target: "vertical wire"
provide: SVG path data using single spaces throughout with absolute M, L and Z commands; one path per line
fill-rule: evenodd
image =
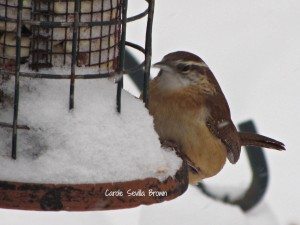
M 36 71 L 39 71 L 40 63 L 40 32 L 41 34 L 40 28 L 41 30 L 40 26 L 37 27 L 37 31 L 36 46 L 37 44 L 36 53 Z M 40 21 L 41 17 L 41 12 L 40 14 L 41 7 L 41 3 L 39 0 L 38 6 L 38 10 L 36 12 L 38 21 Z
M 70 41 L 68 37 L 68 28 L 69 30 L 72 28 L 65 27 L 64 29 L 65 33 L 64 38 L 64 47 L 63 45 L 64 50 L 62 54 L 63 54 L 64 61 L 63 64 L 65 65 L 67 62 L 67 55 L 70 55 L 67 52 L 67 43 Z M 65 22 L 69 22 L 68 18 L 69 12 L 69 0 L 67 0 L 66 3 L 65 18 Z M 74 11 L 75 13 L 75 8 Z
M 91 64 L 92 56 L 92 49 L 93 33 L 93 26 L 90 26 L 89 29 L 90 33 L 89 31 L 90 35 L 89 33 L 89 61 L 88 66 L 91 66 L 92 62 Z M 90 22 L 93 22 L 94 18 L 94 0 L 92 0 L 91 3 Z M 101 42 L 101 39 L 100 40 Z
M 112 35 L 114 42 L 114 47 L 113 45 L 114 52 L 112 64 L 113 65 L 112 69 L 113 67 L 114 71 L 117 65 L 116 60 L 118 56 L 119 51 L 119 47 L 120 35 L 119 28 L 120 24 L 118 23 L 116 23 L 114 27 L 114 34 Z M 119 21 L 120 17 L 120 10 L 121 12 L 120 5 L 120 0 L 117 0 L 117 4 L 115 8 L 116 12 L 115 15 L 115 19 Z M 108 37 L 111 38 L 111 36 Z
M 18 6 L 17 23 L 16 44 L 16 65 L 15 70 L 16 68 L 15 75 L 15 87 L 14 102 L 14 106 L 13 127 L 12 148 L 12 158 L 16 160 L 17 154 L 17 124 L 18 120 L 19 102 L 19 84 L 20 66 L 20 62 L 21 46 L 20 48 L 21 42 L 21 28 L 23 1 L 24 0 L 18 0 Z
M 53 37 L 54 39 L 54 28 L 52 27 L 53 28 L 49 28 L 51 29 L 50 42 L 50 48 L 48 54 L 50 54 L 50 65 L 53 65 L 52 62 L 54 55 L 53 57 L 54 46 L 53 41 L 54 43 Z M 49 13 L 51 13 L 51 21 L 53 24 L 54 20 L 54 16 L 55 18 L 54 11 L 54 6 L 55 2 L 54 0 L 50 6 L 49 4 Z
M 50 63 L 49 56 L 50 58 L 49 51 L 49 44 L 50 44 L 51 47 L 51 43 L 49 43 L 50 32 L 51 27 L 50 29 L 49 27 L 47 28 L 46 29 L 47 36 L 45 37 L 46 41 L 46 52 L 45 50 L 46 58 L 46 65 L 44 66 L 48 67 Z M 49 21 L 50 21 L 50 13 L 51 15 L 50 6 L 51 2 L 49 0 L 47 6 L 48 11 L 45 16 L 46 16 L 46 20 Z
M 103 33 L 103 25 L 101 25 L 100 28 L 100 37 L 101 37 L 100 41 L 99 56 L 98 63 L 99 61 L 100 74 L 101 72 L 101 66 L 102 62 L 101 58 L 102 52 L 103 40 L 104 42 Z M 104 0 L 102 0 L 101 3 L 101 22 L 103 22 L 104 18 Z
M 150 0 L 148 1 L 149 5 L 148 12 L 148 17 L 146 34 L 145 53 L 145 66 L 144 75 L 143 94 L 143 100 L 145 104 L 146 107 L 148 107 L 148 90 L 149 86 L 150 70 L 151 65 L 152 49 L 152 32 L 153 22 L 154 10 L 155 0 Z
M 114 71 L 116 64 L 115 62 L 117 57 L 118 51 L 118 45 L 115 43 L 118 43 L 118 24 L 115 24 L 114 27 L 114 32 L 111 36 L 111 33 L 108 38 L 110 39 L 113 38 L 113 50 L 112 67 Z M 117 4 L 115 8 L 113 9 L 115 10 L 114 19 L 118 19 L 119 13 L 119 1 L 117 0 L 116 4 Z
M 37 37 L 39 33 L 38 30 L 39 29 L 36 25 L 32 25 L 31 31 L 32 30 L 31 45 L 31 62 L 30 66 L 32 70 L 37 70 L 38 66 L 38 58 L 37 53 L 38 55 L 38 50 L 37 50 L 39 46 L 38 45 L 38 37 Z M 31 13 L 33 21 L 34 20 L 39 20 L 38 13 L 39 12 L 38 8 L 38 4 L 37 0 L 34 0 L 33 2 L 34 6 Z
M 119 45 L 121 38 L 121 24 L 119 23 L 117 23 L 117 27 L 116 38 L 117 42 L 116 40 L 116 46 L 115 46 L 117 53 L 115 54 L 119 54 L 120 50 L 120 45 Z M 121 0 L 118 0 L 117 3 L 118 4 L 117 7 L 117 20 L 119 21 L 121 17 L 122 9 Z M 115 58 L 114 61 L 114 69 L 117 65 L 118 62 Z
M 110 60 L 109 62 L 110 58 L 110 53 L 111 47 L 110 36 L 111 34 L 112 26 L 110 23 L 109 28 L 109 30 L 107 35 L 106 35 L 108 39 L 107 42 L 107 53 L 106 62 L 108 73 L 110 73 L 110 66 L 109 68 Z M 111 21 L 112 20 L 113 10 L 113 0 L 110 0 L 110 7 L 109 12 L 110 10 L 110 16 L 109 20 Z
M 36 54 L 35 50 L 36 46 L 35 47 L 36 43 L 35 39 L 36 35 L 36 26 L 34 25 L 33 24 L 31 29 L 32 31 L 32 35 L 30 43 L 31 55 L 31 66 L 30 64 L 31 69 L 34 69 L 34 66 L 36 62 L 35 57 L 36 59 L 36 57 L 35 53 Z M 37 3 L 35 0 L 33 2 L 34 6 L 31 12 L 31 16 L 32 20 L 36 20 Z
M 32 25 L 32 29 L 29 28 L 31 32 L 31 35 L 29 36 L 30 40 L 29 47 L 29 66 L 31 69 L 33 58 L 32 58 L 33 56 L 33 47 L 32 42 L 34 34 L 33 27 Z M 30 20 L 32 21 L 34 20 L 34 16 L 33 11 L 34 11 L 34 7 L 31 6 L 34 5 L 35 5 L 35 1 L 33 0 L 31 4 L 30 11 Z M 30 56 L 31 58 L 31 66 L 30 63 Z
M 72 48 L 72 55 L 71 74 L 70 89 L 69 108 L 70 110 L 74 108 L 74 100 L 75 82 L 75 67 L 77 59 L 77 54 L 76 56 L 77 50 L 77 46 L 78 32 L 79 14 L 79 0 L 76 0 L 75 2 L 74 21 L 73 31 Z
M 5 54 L 5 49 L 7 48 L 6 45 L 7 26 L 7 20 L 5 20 L 4 25 L 4 29 L 5 27 L 4 31 L 5 31 L 3 35 L 4 35 L 4 42 L 2 47 L 3 59 L 3 65 L 5 66 L 7 62 L 7 60 Z M 8 0 L 6 0 L 5 3 L 5 18 L 7 18 L 7 12 L 9 7 L 8 4 Z
M 83 39 L 84 42 L 84 35 L 83 38 L 81 38 L 81 28 L 78 28 L 77 30 L 78 34 L 77 45 L 78 54 L 80 54 L 80 43 L 81 39 Z M 78 9 L 78 22 L 81 21 L 82 10 L 81 9 L 81 0 L 80 0 L 78 4 L 79 4 Z M 77 56 L 76 61 L 76 66 L 80 66 L 78 65 L 79 61 L 77 55 L 76 58 Z M 74 12 L 75 14 L 75 10 L 74 8 Z M 76 15 L 75 16 L 76 18 Z
M 122 32 L 120 46 L 120 53 L 119 70 L 118 72 L 123 76 L 124 67 L 125 57 L 125 50 L 126 32 L 127 14 L 128 0 L 123 0 L 122 17 Z M 121 94 L 123 86 L 123 77 L 120 77 L 122 78 L 118 81 L 117 90 L 117 112 L 121 113 Z

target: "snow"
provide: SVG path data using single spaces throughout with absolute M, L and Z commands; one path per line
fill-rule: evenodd
M 174 0 L 172 1 L 156 1 L 156 7 L 153 34 L 153 63 L 159 61 L 167 53 L 177 50 L 186 50 L 194 52 L 203 58 L 213 71 L 221 86 L 230 104 L 233 120 L 237 124 L 249 119 L 254 119 L 260 133 L 279 139 L 286 144 L 287 152 L 278 152 L 269 150 L 265 151 L 270 172 L 270 182 L 266 195 L 261 203 L 249 212 L 243 213 L 239 208 L 217 202 L 204 196 L 201 192 L 192 187 L 182 196 L 172 201 L 147 207 L 140 207 L 133 209 L 102 212 L 74 213 L 43 213 L 0 210 L 0 217 L 3 224 L 8 225 L 35 224 L 69 224 L 76 225 L 87 224 L 130 225 L 153 224 L 172 225 L 195 224 L 230 225 L 234 224 L 257 225 L 300 225 L 300 187 L 299 174 L 300 166 L 299 161 L 300 153 L 299 149 L 300 117 L 299 95 L 300 53 L 300 25 L 299 20 L 300 2 L 296 0 L 243 0 L 239 1 L 231 0 L 204 0 L 192 1 Z M 205 181 L 210 187 L 235 187 L 245 190 L 250 182 L 251 176 L 247 159 L 242 151 L 242 156 L 236 165 L 227 164 L 219 174 Z M 142 44 L 144 40 L 140 32 L 145 30 L 144 23 L 139 23 L 128 26 L 128 40 Z M 144 1 L 129 1 L 130 15 L 137 13 L 136 9 L 145 5 Z M 133 91 L 138 96 L 136 88 L 126 79 L 126 89 Z M 157 70 L 153 70 L 151 74 L 156 75 Z
M 31 130 L 18 130 L 18 157 L 16 161 L 10 159 L 11 149 L 11 128 L 0 129 L 0 180 L 25 182 L 46 183 L 92 183 L 126 181 L 153 177 L 163 180 L 170 176 L 174 176 L 181 165 L 181 161 L 174 152 L 161 149 L 157 134 L 154 132 L 152 119 L 140 100 L 123 91 L 122 114 L 117 114 L 115 107 L 116 85 L 110 80 L 103 79 L 91 80 L 77 80 L 75 88 L 75 109 L 70 112 L 68 108 L 70 80 L 48 80 L 21 78 L 19 124 L 27 124 Z M 0 111 L 0 121 L 11 122 L 13 113 L 11 103 L 8 99 Z M 1 87 L 7 95 L 13 95 L 14 81 L 7 81 Z
M 156 1 L 156 6 L 153 39 L 153 63 L 160 61 L 164 55 L 172 51 L 185 50 L 198 54 L 209 65 L 219 82 L 228 100 L 231 109 L 233 120 L 236 124 L 250 119 L 254 119 L 259 132 L 282 141 L 287 145 L 287 151 L 281 152 L 265 150 L 270 172 L 270 180 L 267 192 L 261 204 L 251 211 L 243 215 L 246 220 L 244 224 L 266 225 L 270 224 L 283 225 L 300 224 L 300 188 L 299 173 L 300 167 L 299 160 L 300 154 L 298 149 L 300 145 L 299 135 L 300 113 L 299 99 L 300 47 L 299 41 L 300 35 L 300 25 L 299 20 L 300 2 L 295 0 L 257 1 L 244 0 L 240 1 L 228 0 L 219 1 L 213 0 L 186 1 L 174 0 L 171 5 L 169 1 Z M 248 162 L 243 152 L 240 161 L 235 165 L 227 164 L 223 170 L 216 176 L 205 181 L 209 188 L 228 187 L 233 187 L 229 194 L 235 194 L 236 187 L 241 192 L 249 186 L 251 178 Z M 225 208 L 214 213 L 205 213 L 195 207 L 192 211 L 205 217 L 215 218 L 226 214 L 228 220 L 222 223 L 214 222 L 204 224 L 235 224 L 235 218 Z M 173 217 L 172 221 L 176 224 L 178 219 L 182 217 L 187 207 L 178 202 L 172 201 L 182 212 L 172 214 L 162 209 L 161 212 Z M 134 31 L 128 29 L 129 38 L 137 41 L 141 39 L 135 30 L 142 30 L 143 24 L 136 26 Z M 127 80 L 129 90 L 135 90 L 131 83 Z M 194 199 L 203 194 L 194 192 Z M 187 224 L 192 224 L 191 219 L 185 217 Z M 157 69 L 152 69 L 152 75 L 157 74 Z M 202 224 L 202 220 L 198 218 L 198 223 Z M 188 198 L 187 193 L 181 198 Z M 229 191 L 222 191 L 221 195 Z
M 225 205 L 219 202 L 215 202 L 212 200 L 199 194 L 199 190 L 193 187 L 188 191 L 185 195 L 174 200 L 171 204 L 167 202 L 160 204 L 155 207 L 144 207 L 141 211 L 140 221 L 144 221 L 141 224 L 145 225 L 156 224 L 172 225 L 187 224 L 191 225 L 206 224 L 227 224 L 244 225 L 248 222 L 239 208 L 234 206 Z M 176 216 L 176 220 L 170 219 L 170 215 L 179 215 L 181 216 Z M 214 216 L 207 216 L 209 215 L 216 215 Z M 181 207 L 177 207 L 178 204 Z M 165 213 L 160 213 L 163 211 Z M 230 214 L 230 217 L 227 215 Z

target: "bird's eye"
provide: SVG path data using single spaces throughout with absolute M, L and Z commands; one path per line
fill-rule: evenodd
M 186 72 L 190 71 L 191 67 L 190 65 L 180 64 L 179 63 L 178 68 L 181 72 L 187 73 Z

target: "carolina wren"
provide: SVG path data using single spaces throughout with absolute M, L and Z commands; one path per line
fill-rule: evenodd
M 205 178 L 215 175 L 223 168 L 227 157 L 232 164 L 236 163 L 240 157 L 241 146 L 251 145 L 281 150 L 285 150 L 284 144 L 280 142 L 264 136 L 252 133 L 238 132 L 231 119 L 230 110 L 225 97 L 218 83 L 213 74 L 205 62 L 197 56 L 191 53 L 182 51 L 167 54 L 160 63 L 153 64 L 160 69 L 159 75 L 150 82 L 149 89 L 149 112 L 154 118 L 154 124 L 156 132 L 158 133 L 161 141 L 175 142 L 180 147 L 182 155 L 187 159 L 189 166 L 189 183 L 194 184 Z

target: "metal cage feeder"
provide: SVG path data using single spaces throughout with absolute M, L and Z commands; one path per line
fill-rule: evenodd
M 54 79 L 70 79 L 69 92 L 69 110 L 74 109 L 76 79 L 94 79 L 105 78 L 118 75 L 119 78 L 117 88 L 116 105 L 117 111 L 121 113 L 121 91 L 123 87 L 123 74 L 139 70 L 143 71 L 144 79 L 143 100 L 147 106 L 147 92 L 150 72 L 152 43 L 151 38 L 154 8 L 154 0 L 146 0 L 148 7 L 143 12 L 131 17 L 127 17 L 128 0 L 55 0 L 51 1 L 39 0 L 0 0 L 0 83 L 11 78 L 15 80 L 13 104 L 13 122 L 0 121 L 0 128 L 12 129 L 12 146 L 11 155 L 12 159 L 17 159 L 18 130 L 28 130 L 30 125 L 18 123 L 20 86 L 20 77 Z M 49 210 L 55 211 L 60 210 L 77 211 L 115 209 L 133 207 L 143 204 L 151 204 L 173 199 L 183 193 L 187 188 L 187 171 L 185 163 L 177 172 L 174 178 L 170 177 L 163 182 L 155 178 L 150 178 L 125 182 L 90 184 L 43 184 L 0 181 L 0 207 L 5 208 L 31 210 Z M 108 200 L 104 195 L 106 189 L 118 190 L 134 188 L 144 190 L 151 188 L 168 191 L 169 195 L 164 197 L 150 197 L 138 198 L 125 196 Z M 145 47 L 126 41 L 126 27 L 128 23 L 138 20 L 147 16 L 147 22 Z M 145 56 L 145 60 L 135 68 L 124 70 L 126 46 L 134 49 L 140 52 Z M 48 68 L 63 67 L 67 72 L 53 74 L 45 72 Z M 25 70 L 21 69 L 24 63 L 29 67 Z M 0 99 L 3 94 L 0 89 Z M 86 70 L 86 68 L 93 68 L 93 70 Z M 77 73 L 78 69 L 84 72 Z

